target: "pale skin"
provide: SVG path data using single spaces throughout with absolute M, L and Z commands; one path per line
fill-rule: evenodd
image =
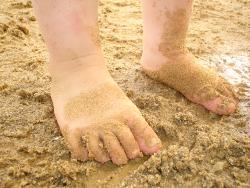
M 147 154 L 152 154 L 161 150 L 161 141 L 142 116 L 138 109 L 126 96 L 114 81 L 107 70 L 100 47 L 97 22 L 98 16 L 97 12 L 98 6 L 98 0 L 33 0 L 33 4 L 38 21 L 49 52 L 50 58 L 49 68 L 52 76 L 52 88 L 51 93 L 56 119 L 67 144 L 72 154 L 73 158 L 84 161 L 91 159 L 104 163 L 110 160 L 116 165 L 126 164 L 128 160 L 141 156 L 142 153 Z M 146 0 L 142 0 L 144 25 L 142 66 L 145 71 L 152 71 L 156 74 L 162 69 L 163 65 L 168 64 L 174 66 L 180 62 L 184 61 L 192 66 L 194 60 L 189 53 L 185 53 L 167 42 L 162 42 L 161 36 L 174 26 L 168 23 L 168 18 L 162 14 L 158 14 L 158 12 L 171 12 L 181 8 L 187 10 L 191 13 L 192 1 L 182 0 L 175 1 L 169 0 L 160 0 L 154 1 Z M 220 91 L 221 95 L 209 101 L 205 101 L 200 98 L 203 96 L 194 96 L 190 93 L 184 93 L 180 87 L 179 91 L 189 99 L 196 103 L 203 105 L 207 109 L 219 114 L 227 114 L 231 113 L 235 110 L 236 102 L 232 95 L 225 95 L 231 92 L 231 85 L 225 92 Z M 232 103 L 222 109 L 218 107 L 225 97 L 229 98 Z M 171 48 L 175 53 L 174 57 L 162 51 L 160 46 Z M 167 79 L 158 79 L 162 82 L 175 88 Z M 185 16 L 185 25 L 189 23 Z M 180 37 L 174 40 L 181 40 Z

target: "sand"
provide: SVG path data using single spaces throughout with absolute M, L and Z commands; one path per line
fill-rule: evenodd
M 47 70 L 48 55 L 42 38 L 39 32 L 30 1 L 12 0 L 7 0 L 0 3 L 0 187 L 138 187 L 250 187 L 250 127 L 249 122 L 250 110 L 250 65 L 249 61 L 250 49 L 250 2 L 246 0 L 218 1 L 214 0 L 208 1 L 196 0 L 187 42 L 188 48 L 202 63 L 211 67 L 220 73 L 236 86 L 241 101 L 240 106 L 236 113 L 231 116 L 218 116 L 207 111 L 203 108 L 188 101 L 181 94 L 166 86 L 150 79 L 142 72 L 139 64 L 142 47 L 142 25 L 140 5 L 139 1 L 131 0 L 103 0 L 100 4 L 100 25 L 101 41 L 108 67 L 113 77 L 128 96 L 139 108 L 150 125 L 160 136 L 164 143 L 163 151 L 151 157 L 146 156 L 132 161 L 127 165 L 118 167 L 110 163 L 104 165 L 91 161 L 84 163 L 72 160 L 57 126 L 49 93 L 51 80 Z
M 86 92 L 82 92 L 79 96 L 72 98 L 72 100 L 66 104 L 65 109 L 65 115 L 67 119 L 68 120 L 72 120 L 79 118 L 84 117 L 87 119 L 93 118 L 97 121 L 102 118 L 100 117 L 96 117 L 97 114 L 103 114 L 100 116 L 102 116 L 110 110 L 108 109 L 116 108 L 119 104 L 124 103 L 126 103 L 127 98 L 121 90 L 116 87 L 118 86 L 113 83 L 105 82 L 107 83 L 100 84 L 98 88 L 97 89 L 87 90 Z M 115 101 L 111 99 L 116 98 L 119 103 L 118 105 Z M 109 92 L 113 94 L 110 97 Z M 127 103 L 126 106 L 128 105 Z

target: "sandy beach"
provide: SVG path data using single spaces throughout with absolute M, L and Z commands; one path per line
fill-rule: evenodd
M 72 159 L 57 125 L 50 96 L 50 88 L 51 78 L 47 69 L 48 59 L 48 54 L 33 11 L 31 2 L 26 0 L 1 0 L 0 7 L 0 187 L 4 188 L 15 187 L 84 187 L 88 188 L 101 187 L 127 187 L 132 188 L 165 187 L 250 187 L 250 35 L 250 0 L 212 0 L 208 1 L 196 0 L 194 4 L 193 16 L 189 30 L 187 42 L 188 49 L 197 57 L 199 61 L 217 71 L 231 83 L 235 86 L 239 96 L 240 104 L 236 112 L 230 116 L 219 116 L 209 112 L 200 106 L 192 103 L 176 91 L 151 79 L 142 72 L 140 65 L 140 59 L 142 51 L 142 18 L 140 1 L 132 0 L 101 0 L 99 10 L 99 22 L 102 46 L 109 71 L 114 79 L 127 95 L 138 107 L 147 121 L 160 137 L 164 144 L 162 151 L 152 156 L 147 156 L 131 161 L 126 165 L 118 167 L 109 162 L 103 165 L 93 161 L 81 162 Z

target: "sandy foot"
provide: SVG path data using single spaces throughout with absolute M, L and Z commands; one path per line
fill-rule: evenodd
M 215 72 L 208 68 L 200 64 L 198 64 L 196 59 L 190 54 L 186 52 L 179 52 L 169 53 L 168 51 L 168 55 L 166 58 L 166 62 L 162 64 L 160 68 L 155 68 L 155 62 L 151 60 L 151 62 L 146 59 L 142 58 L 143 60 L 142 65 L 144 70 L 150 77 L 163 83 L 175 89 L 180 92 L 190 100 L 195 103 L 201 104 L 203 106 L 207 109 L 215 113 L 222 115 L 227 115 L 233 113 L 236 109 L 237 102 L 237 98 L 232 86 L 224 79 L 216 74 Z
M 61 130 L 65 138 L 74 158 L 84 161 L 88 159 L 94 159 L 103 163 L 111 159 L 114 163 L 119 165 L 127 163 L 128 159 L 133 159 L 141 155 L 141 153 L 150 154 L 157 152 L 161 146 L 161 142 L 150 126 L 146 122 L 137 108 L 126 96 L 113 80 L 106 69 L 103 62 L 100 62 L 102 58 L 98 58 L 94 55 L 89 56 L 64 63 L 64 65 L 70 65 L 66 71 L 51 68 L 53 77 L 52 82 L 52 100 L 54 104 L 54 109 L 57 120 Z M 73 65 L 79 65 L 74 67 Z
M 165 142 L 160 153 L 151 157 L 144 157 L 129 161 L 127 165 L 118 167 L 111 162 L 103 164 L 93 161 L 83 162 L 72 160 L 63 136 L 57 126 L 50 94 L 51 79 L 47 71 L 48 55 L 37 25 L 32 8 L 31 2 L 26 0 L 8 0 L 0 2 L 0 128 L 0 187 L 101 187 L 193 187 L 250 187 L 250 168 L 249 163 L 250 149 L 250 126 L 240 108 L 233 114 L 229 116 L 218 116 L 191 102 L 174 90 L 161 83 L 149 78 L 141 71 L 139 63 L 142 49 L 142 26 L 140 1 L 130 0 L 106 0 L 100 1 L 100 22 L 101 40 L 109 71 L 116 82 L 136 105 L 154 131 L 161 135 L 161 140 Z M 249 115 L 250 102 L 249 63 L 250 45 L 249 41 L 250 31 L 249 27 L 250 4 L 249 0 L 212 0 L 208 1 L 196 0 L 194 6 L 194 11 L 187 40 L 187 45 L 190 51 L 204 64 L 223 74 L 231 82 L 235 75 L 239 76 L 233 82 L 239 91 L 240 101 Z

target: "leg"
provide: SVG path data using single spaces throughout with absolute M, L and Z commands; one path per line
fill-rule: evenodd
M 145 72 L 151 77 L 160 81 L 177 90 L 190 100 L 194 102 L 202 105 L 209 110 L 219 114 L 229 114 L 235 111 L 236 105 L 237 104 L 234 92 L 230 84 L 211 70 L 197 63 L 194 57 L 188 51 L 185 46 L 185 41 L 192 9 L 192 0 L 180 0 L 176 1 L 172 0 L 151 0 L 153 1 L 142 0 L 143 10 L 143 17 L 144 21 L 143 28 L 144 32 L 143 39 L 143 45 L 142 66 Z
M 98 0 L 42 0 L 32 0 L 42 33 L 49 50 L 50 60 L 50 70 L 52 77 L 52 89 L 51 94 L 53 102 L 55 115 L 73 157 L 83 161 L 89 158 L 92 158 L 101 162 L 105 162 L 111 159 L 116 164 L 122 164 L 126 163 L 128 159 L 132 159 L 140 155 L 141 151 L 147 154 L 152 154 L 160 149 L 161 143 L 158 137 L 148 125 L 137 108 L 125 95 L 113 80 L 107 70 L 104 63 L 99 41 L 97 21 L 97 16 Z

